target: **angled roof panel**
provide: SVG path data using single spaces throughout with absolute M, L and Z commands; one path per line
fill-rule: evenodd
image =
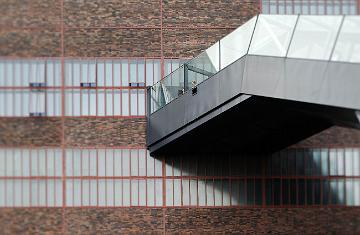
M 332 57 L 332 61 L 339 61 L 356 63 L 360 63 L 360 17 L 354 16 L 346 16 L 343 23 L 334 51 Z
M 251 44 L 249 54 L 257 55 L 278 56 L 286 56 L 287 51 L 298 17 L 297 15 L 260 15 L 259 17 Z

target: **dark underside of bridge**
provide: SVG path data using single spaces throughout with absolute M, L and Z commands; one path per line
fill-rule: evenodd
M 173 154 L 237 154 L 241 153 L 254 154 L 266 154 L 275 152 L 296 143 L 328 128 L 334 125 L 353 127 L 358 127 L 358 120 L 353 110 L 300 102 L 256 96 L 251 97 L 241 102 L 182 135 L 152 152 L 152 155 Z

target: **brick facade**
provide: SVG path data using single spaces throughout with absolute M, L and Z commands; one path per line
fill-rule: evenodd
M 335 126 L 315 135 L 296 144 L 292 147 L 306 148 L 321 147 L 337 147 L 341 148 L 346 147 L 360 147 L 360 130 L 350 128 L 346 128 L 337 126 Z
M 41 27 L 50 28 L 59 28 L 61 20 L 61 2 L 57 0 L 10 0 L 12 1 L 4 0 L 0 0 L 0 12 L 1 20 L 0 22 L 1 28 L 8 27 L 6 28 L 20 27 L 24 28 L 26 27 L 37 28 Z
M 220 39 L 232 31 L 231 29 L 165 29 L 163 38 L 164 42 L 164 55 L 170 57 L 172 56 L 189 58 L 193 57 L 197 55 L 206 48 L 207 48 Z
M 137 147 L 145 147 L 146 122 L 145 118 L 99 118 L 65 118 L 64 124 L 65 144 L 68 147 L 93 147 L 97 146 L 106 147 L 120 146 Z M 61 118 L 0 118 L 0 146 L 5 147 L 39 147 L 43 146 L 56 147 L 60 147 L 61 143 L 62 127 Z
M 258 12 L 259 8 L 258 0 L 243 0 L 223 1 L 209 0 L 200 2 L 195 0 L 167 0 L 163 2 L 163 22 L 165 27 L 170 26 L 174 27 L 178 26 L 187 27 L 219 27 L 236 28 Z
M 61 209 L 45 209 L 39 208 L 19 209 L 0 209 L 0 225 L 3 234 L 17 234 L 21 233 L 28 234 L 50 233 L 79 234 L 127 234 L 131 233 L 136 234 L 186 234 L 228 234 L 232 233 L 237 234 L 346 234 L 360 234 L 360 208 L 308 208 L 270 209 L 250 208 L 246 209 L 222 208 L 173 208 L 163 209 L 141 208 L 104 208 L 92 209 L 66 208 L 63 215 Z
M 65 142 L 68 147 L 100 146 L 103 147 L 123 146 L 134 147 L 145 147 L 146 122 L 145 118 L 71 118 L 67 118 L 65 122 Z
M 97 56 L 102 57 L 130 57 L 159 56 L 161 47 L 160 42 L 160 29 L 68 29 L 65 33 L 65 56 L 84 57 L 93 57 Z
M 112 0 L 83 1 L 64 0 L 64 21 L 66 26 L 71 27 L 119 26 L 155 26 L 160 27 L 160 1 L 148 0 L 143 0 L 139 1 L 135 0 L 122 1 Z
M 0 55 L 3 56 L 30 57 L 56 57 L 61 55 L 60 50 L 60 38 L 61 34 L 60 31 L 49 29 L 40 30 L 22 29 L 0 29 Z
M 5 147 L 13 147 L 28 146 L 32 147 L 39 146 L 60 146 L 61 142 L 61 122 L 60 118 L 0 118 L 0 146 Z

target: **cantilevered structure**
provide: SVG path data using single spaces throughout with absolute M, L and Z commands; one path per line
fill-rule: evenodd
M 258 15 L 219 41 L 195 58 L 188 62 L 148 89 L 148 103 L 147 107 L 148 125 L 147 145 L 153 155 L 172 152 L 225 152 L 240 151 L 262 153 L 267 153 L 276 151 L 308 137 L 333 125 L 347 126 L 360 128 L 360 16 L 316 16 L 294 15 Z

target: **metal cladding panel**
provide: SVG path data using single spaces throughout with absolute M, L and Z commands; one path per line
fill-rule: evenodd
M 220 94 L 219 85 L 219 81 L 221 77 L 218 74 L 202 83 L 197 86 L 197 93 L 193 95 L 191 89 L 186 93 L 186 96 L 188 105 L 185 111 L 185 123 L 189 123 L 208 112 L 212 109 L 219 105 L 219 92 Z
M 148 144 L 151 144 L 170 134 L 172 132 L 182 127 L 186 124 L 184 121 L 185 116 L 184 116 L 186 108 L 186 96 L 182 96 L 171 102 L 171 105 L 167 105 L 162 108 L 156 112 L 150 115 L 149 122 L 149 129 L 148 134 L 149 138 L 148 140 Z
M 243 80 L 243 73 L 245 66 L 246 57 L 243 57 L 232 64 L 230 65 L 220 73 L 222 75 L 219 79 L 220 103 L 222 103 L 226 102 L 241 93 L 241 89 Z
M 360 109 L 360 96 L 359 98 L 360 90 L 360 64 L 344 63 L 329 63 L 325 76 L 326 78 L 323 89 L 327 91 L 326 96 L 321 96 L 319 102 L 323 103 L 327 102 L 335 106 L 354 108 Z
M 284 81 L 280 81 L 285 85 L 282 93 L 276 94 L 275 97 L 283 98 L 285 99 L 301 101 L 314 103 L 318 103 L 320 96 L 322 96 L 324 92 L 323 88 L 324 76 L 328 62 L 324 61 L 311 60 L 285 59 L 285 72 Z
M 285 90 L 280 87 L 282 87 L 281 82 L 284 81 L 284 60 L 280 61 L 275 57 L 249 56 L 246 57 L 245 65 L 243 81 L 241 89 L 243 93 L 250 94 L 254 94 L 263 96 L 274 95 L 278 93 L 282 94 Z
M 360 70 L 360 65 L 347 63 L 299 59 L 287 59 L 278 57 L 252 56 L 248 55 L 244 75 L 244 80 L 242 88 L 242 92 L 248 94 L 304 102 L 355 109 L 360 109 L 360 105 L 358 89 L 360 86 L 360 81 L 355 74 L 359 74 Z

